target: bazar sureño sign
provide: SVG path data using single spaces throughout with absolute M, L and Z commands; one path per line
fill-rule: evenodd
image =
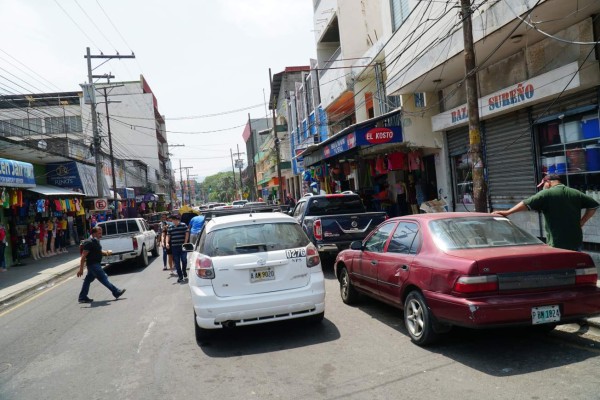
M 24 188 L 36 186 L 35 181 L 34 169 L 32 164 L 24 162 L 0 158 L 0 186 L 22 187 Z
M 529 103 L 533 103 L 566 90 L 576 88 L 580 86 L 579 66 L 577 62 L 572 63 L 501 90 L 479 99 L 478 104 L 480 112 L 480 117 L 484 118 L 507 110 L 514 109 Z M 439 131 L 465 124 L 468 120 L 468 107 L 464 105 L 432 117 L 432 123 L 433 131 Z

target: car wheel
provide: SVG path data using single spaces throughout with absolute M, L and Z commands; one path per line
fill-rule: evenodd
M 141 252 L 139 256 L 138 255 L 137 263 L 139 267 L 144 267 L 148 266 L 148 254 L 145 246 L 143 246 Z
M 418 291 L 413 291 L 407 296 L 404 307 L 404 317 L 405 325 L 412 342 L 421 346 L 431 343 L 437 338 L 437 336 L 434 330 L 434 320 L 422 294 Z
M 155 244 L 153 248 L 151 253 L 153 257 L 158 257 L 159 255 L 158 246 L 158 242 L 159 241 L 155 240 Z
M 200 342 L 205 340 L 209 338 L 211 333 L 211 331 L 210 330 L 199 327 L 196 321 L 196 314 L 194 310 L 194 317 L 195 337 L 197 342 Z
M 350 278 L 347 268 L 342 267 L 340 274 L 340 291 L 341 297 L 344 303 L 350 305 L 355 303 L 358 299 L 358 293 L 352 284 Z

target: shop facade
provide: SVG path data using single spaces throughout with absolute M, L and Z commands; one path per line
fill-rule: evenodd
M 360 195 L 367 209 L 371 211 L 385 211 L 391 216 L 419 213 L 422 203 L 438 198 L 438 175 L 436 166 L 439 162 L 439 149 L 430 147 L 409 138 L 431 136 L 431 131 L 423 133 L 420 127 L 412 126 L 405 130 L 400 123 L 402 110 L 397 110 L 353 125 L 317 145 L 309 147 L 301 154 L 305 169 L 302 178 L 302 193 L 341 193 L 348 190 L 356 192 Z
M 556 173 L 562 176 L 565 184 L 600 199 L 600 131 L 598 127 L 598 110 L 600 87 L 600 73 L 593 49 L 581 47 L 586 51 L 564 52 L 560 45 L 550 40 L 544 40 L 490 67 L 479 76 L 482 93 L 479 104 L 485 173 L 488 195 L 487 204 L 490 211 L 508 209 L 537 192 L 536 186 L 545 173 Z M 466 104 L 452 106 L 444 112 L 432 117 L 433 131 L 444 132 L 450 173 L 452 199 L 449 206 L 452 211 L 473 211 L 471 171 L 472 165 L 468 155 L 469 139 Z M 511 214 L 511 219 L 522 228 L 539 237 L 544 237 L 543 219 L 540 214 L 533 212 Z M 584 226 L 584 249 L 600 251 L 600 215 L 596 215 Z M 558 34 L 575 41 L 592 41 L 594 36 L 590 18 Z M 542 55 L 550 55 L 554 57 L 550 62 Z

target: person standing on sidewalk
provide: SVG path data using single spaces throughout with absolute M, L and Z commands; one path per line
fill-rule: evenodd
M 529 210 L 540 211 L 544 215 L 547 244 L 553 247 L 581 252 L 583 243 L 583 236 L 582 227 L 594 214 L 600 205 L 597 201 L 578 190 L 565 186 L 561 181 L 561 177 L 556 174 L 550 174 L 545 176 L 537 187 L 543 190 L 519 203 L 507 211 L 494 211 L 493 214 L 505 217 L 516 212 Z
M 85 276 L 81 291 L 79 295 L 79 303 L 90 303 L 94 301 L 88 297 L 90 285 L 96 278 L 102 284 L 109 289 L 117 300 L 127 289 L 119 289 L 109 282 L 108 278 L 101 265 L 102 255 L 112 255 L 111 250 L 103 251 L 100 242 L 102 235 L 102 229 L 99 227 L 94 227 L 92 230 L 91 238 L 84 241 L 80 262 L 80 267 L 77 273 L 77 278 L 83 275 L 84 266 L 87 262 L 87 275 Z
M 166 241 L 167 249 L 171 249 L 174 262 L 178 277 L 177 283 L 183 283 L 187 278 L 187 253 L 183 251 L 182 246 L 185 241 L 187 231 L 187 227 L 185 223 L 180 222 L 180 216 L 176 214 L 171 216 L 171 220 L 174 224 L 167 229 L 167 239 Z

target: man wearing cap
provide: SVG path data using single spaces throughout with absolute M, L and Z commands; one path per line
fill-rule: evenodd
M 180 221 L 180 216 L 174 213 L 170 218 L 173 225 L 169 226 L 167 230 L 167 237 L 166 243 L 167 249 L 171 249 L 174 262 L 178 277 L 178 283 L 183 283 L 187 278 L 187 273 L 186 269 L 187 265 L 187 253 L 183 251 L 182 246 L 185 241 L 187 230 L 186 224 Z
M 506 217 L 512 213 L 529 210 L 542 212 L 544 216 L 547 243 L 553 247 L 571 250 L 580 251 L 582 247 L 583 237 L 582 228 L 587 221 L 593 216 L 600 204 L 591 197 L 586 195 L 578 190 L 567 187 L 562 183 L 559 175 L 551 174 L 545 176 L 537 187 L 543 190 L 525 200 L 521 201 L 517 205 L 506 211 L 495 211 L 494 214 Z M 586 209 L 582 217 L 581 209 Z

